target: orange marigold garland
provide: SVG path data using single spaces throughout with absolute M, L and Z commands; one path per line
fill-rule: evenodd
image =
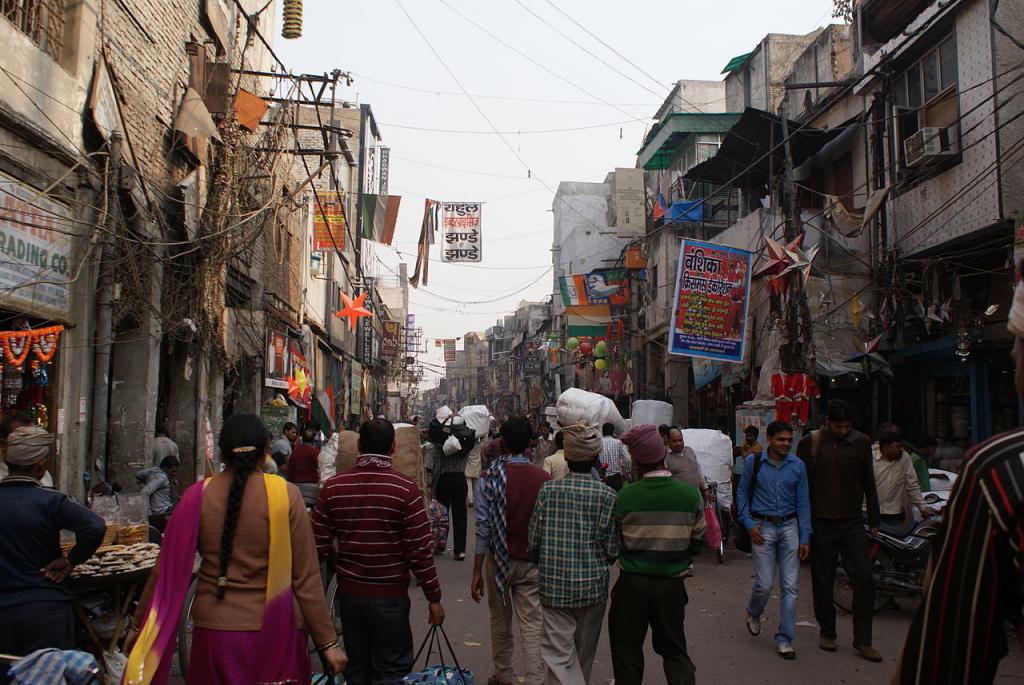
M 43 362 L 48 362 L 52 360 L 56 352 L 59 335 L 64 329 L 62 325 L 57 325 L 38 329 L 15 331 L 0 331 L 0 348 L 7 363 L 20 368 L 29 356 L 30 352 L 34 352 L 36 358 Z

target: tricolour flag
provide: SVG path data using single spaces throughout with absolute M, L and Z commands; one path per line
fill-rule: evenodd
M 393 242 L 401 197 L 393 195 L 384 196 L 364 193 L 361 197 L 362 225 L 362 234 L 364 238 L 389 245 Z

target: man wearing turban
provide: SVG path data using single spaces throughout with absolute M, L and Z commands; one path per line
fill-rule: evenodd
M 90 558 L 102 541 L 106 528 L 103 519 L 59 492 L 42 486 L 39 481 L 46 472 L 54 437 L 38 426 L 20 426 L 8 435 L 5 459 L 9 474 L 0 483 L 0 519 L 4 524 L 0 529 L 0 653 L 22 655 L 44 648 L 71 649 L 73 645 L 73 622 L 71 610 L 71 592 L 65 581 L 73 566 Z M 76 534 L 76 544 L 65 557 L 60 550 L 60 530 L 70 530 Z

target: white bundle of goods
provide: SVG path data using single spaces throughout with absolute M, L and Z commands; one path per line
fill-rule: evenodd
M 439 422 L 443 423 L 454 413 L 449 406 L 445 405 L 436 410 L 435 417 Z
M 459 414 L 465 421 L 468 426 L 474 429 L 477 438 L 482 438 L 487 436 L 490 428 L 490 413 L 486 406 L 482 405 L 468 405 L 461 408 Z
M 695 452 L 703 474 L 705 478 L 718 484 L 718 490 L 717 494 L 719 507 L 726 508 L 731 506 L 732 500 L 731 477 L 732 479 L 733 447 L 731 439 L 720 431 L 709 429 L 683 429 L 684 444 Z
M 638 400 L 633 403 L 632 410 L 632 426 L 647 425 L 653 425 L 658 426 L 664 424 L 671 425 L 673 422 L 673 406 L 666 402 L 654 400 Z
M 611 399 L 602 395 L 575 388 L 570 388 L 562 393 L 557 401 L 556 408 L 559 426 L 566 427 L 581 420 L 588 425 L 600 427 L 607 422 L 613 424 L 615 435 L 620 435 L 625 432 L 625 423 L 619 411 Z

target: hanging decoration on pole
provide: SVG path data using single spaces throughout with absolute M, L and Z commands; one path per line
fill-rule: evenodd
M 481 213 L 483 203 L 461 202 L 445 202 L 442 206 L 442 246 L 441 253 L 442 261 L 450 263 L 465 262 L 482 262 Z
M 372 317 L 373 313 L 368 310 L 363 306 L 368 292 L 364 292 L 354 299 L 343 293 L 340 294 L 344 307 L 334 314 L 338 318 L 347 319 L 352 333 L 356 330 L 358 320 L 363 317 Z

